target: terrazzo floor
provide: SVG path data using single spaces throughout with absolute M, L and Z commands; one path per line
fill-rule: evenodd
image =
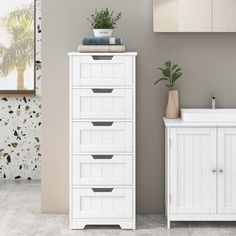
M 68 215 L 44 215 L 40 214 L 40 206 L 41 202 L 40 197 L 40 182 L 35 181 L 27 182 L 29 181 L 11 182 L 7 181 L 0 184 L 0 236 L 58 236 L 62 235 L 67 236 L 73 235 L 74 236 L 95 236 L 93 235 L 102 236 L 154 236 L 210 236 L 236 236 L 236 222 L 223 222 L 219 223 L 215 222 L 205 222 L 201 223 L 197 222 L 185 223 L 172 223 L 171 229 L 167 231 L 165 217 L 162 215 L 137 215 L 137 230 L 133 231 L 129 230 L 120 230 L 119 227 L 104 227 L 94 226 L 88 227 L 84 230 L 71 231 L 68 227 Z

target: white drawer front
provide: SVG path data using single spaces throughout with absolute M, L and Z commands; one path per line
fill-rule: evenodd
M 73 126 L 72 130 L 73 136 L 73 145 L 72 149 L 74 154 L 82 152 L 94 153 L 95 152 L 103 152 L 101 153 L 108 152 L 132 152 L 133 149 L 132 144 L 133 137 L 132 136 L 132 122 L 73 122 Z
M 73 194 L 72 198 L 73 204 L 72 217 L 75 219 L 79 218 L 80 219 L 84 218 L 91 219 L 93 218 L 98 219 L 114 219 L 125 218 L 129 219 L 132 218 L 132 189 L 126 189 L 116 188 L 112 189 L 106 188 L 103 189 L 99 188 L 83 188 L 79 189 L 73 189 Z
M 84 155 L 80 156 L 73 156 L 73 186 L 80 185 L 132 185 L 132 165 L 133 159 L 131 155 Z
M 98 119 L 104 119 L 102 118 L 109 119 L 132 119 L 133 115 L 133 108 L 132 89 L 101 89 L 95 88 L 97 89 L 73 89 L 73 119 L 91 119 L 95 117 Z
M 73 85 L 77 86 L 81 86 L 112 85 L 132 85 L 132 57 L 128 56 L 84 56 L 80 57 L 74 57 L 73 60 Z

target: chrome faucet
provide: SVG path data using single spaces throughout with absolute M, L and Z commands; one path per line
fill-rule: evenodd
M 213 93 L 212 98 L 212 109 L 216 109 L 216 97 Z

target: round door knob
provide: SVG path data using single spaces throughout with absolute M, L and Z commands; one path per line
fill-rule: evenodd
M 212 172 L 215 173 L 217 172 L 216 169 L 213 169 Z
M 224 172 L 222 168 L 221 170 L 220 168 L 219 173 L 223 173 Z

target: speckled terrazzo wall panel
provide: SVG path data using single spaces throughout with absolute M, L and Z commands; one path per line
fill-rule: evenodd
M 41 117 L 41 0 L 36 0 L 36 74 L 36 96 L 8 96 L 0 95 L 0 178 L 9 179 L 40 179 L 40 160 L 41 154 L 40 149 Z

